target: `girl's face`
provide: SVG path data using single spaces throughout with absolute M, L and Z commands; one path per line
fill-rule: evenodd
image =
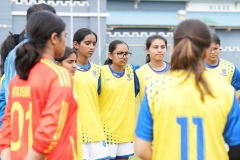
M 55 58 L 59 58 L 63 56 L 65 50 L 66 42 L 66 38 L 67 32 L 64 30 L 61 34 L 59 38 L 56 33 L 56 36 L 52 37 L 52 41 L 56 44 L 54 50 L 55 55 L 54 56 Z
M 160 39 L 157 39 L 153 40 L 149 48 L 148 50 L 147 48 L 147 52 L 150 56 L 150 58 L 151 60 L 162 61 L 166 53 L 166 45 L 164 40 Z
M 210 61 L 216 61 L 218 58 L 220 51 L 220 45 L 213 42 L 212 44 L 211 42 L 211 44 L 209 52 L 207 52 L 206 57 L 207 60 Z
M 115 50 L 111 53 L 109 51 L 108 56 L 112 61 L 114 65 L 115 63 L 115 65 L 123 67 L 124 66 L 128 63 L 128 59 L 130 58 L 131 54 L 132 53 L 128 52 L 128 47 L 127 45 L 123 43 L 124 44 L 119 44 L 117 45 Z
M 74 46 L 78 51 L 78 54 L 87 58 L 90 58 L 93 54 L 95 49 L 96 43 L 96 38 L 94 34 L 88 34 L 90 35 L 86 35 L 84 39 L 79 43 L 81 44 L 76 43 L 75 41 Z
M 72 75 L 72 77 L 75 73 L 77 64 L 77 57 L 75 53 L 70 54 L 66 59 L 65 59 L 60 63 L 57 62 L 57 64 L 67 69 Z

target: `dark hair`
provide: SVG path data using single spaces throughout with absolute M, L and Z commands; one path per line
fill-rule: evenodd
M 28 21 L 30 17 L 34 12 L 46 10 L 51 12 L 55 14 L 56 14 L 56 10 L 51 6 L 47 4 L 42 3 L 40 4 L 36 4 L 30 7 L 29 9 L 28 7 L 27 14 L 26 18 L 27 16 L 27 21 Z
M 76 50 L 71 48 L 67 46 L 66 46 L 63 56 L 60 58 L 55 58 L 56 61 L 60 63 L 64 60 L 68 58 L 72 53 L 76 54 L 77 57 L 77 53 Z
M 1 60 L 0 69 L 1 73 L 0 74 L 3 75 L 4 73 L 4 63 L 6 59 L 7 56 L 11 50 L 15 48 L 15 46 L 19 44 L 22 40 L 23 42 L 25 30 L 24 30 L 19 34 L 12 34 L 10 31 L 9 34 L 10 34 L 4 41 L 1 45 L 0 53 L 1 55 Z
M 208 94 L 212 95 L 209 88 L 207 83 L 202 76 L 202 72 L 203 73 L 205 69 L 204 58 L 204 50 L 210 46 L 211 42 L 211 35 L 209 27 L 201 21 L 197 20 L 189 19 L 191 20 L 186 20 L 180 23 L 175 30 L 173 40 L 174 38 L 174 49 L 171 58 L 171 66 L 170 70 L 174 70 L 183 69 L 188 71 L 188 74 L 185 80 L 187 79 L 191 72 L 195 74 L 195 80 L 197 87 L 201 94 L 201 98 L 203 102 L 204 100 L 203 88 Z
M 212 37 L 211 42 L 218 44 L 219 44 L 220 47 L 220 40 L 218 36 L 214 33 L 212 33 Z
M 96 37 L 96 43 L 97 41 L 97 36 L 94 32 L 87 28 L 82 28 L 78 30 L 77 30 L 74 35 L 73 39 L 73 43 L 75 40 L 78 44 L 81 43 L 81 42 L 87 35 L 92 34 Z
M 16 71 L 20 78 L 26 80 L 28 77 L 30 71 L 33 66 L 41 60 L 42 54 L 41 52 L 45 49 L 47 40 L 51 38 L 52 34 L 55 33 L 60 37 L 62 32 L 65 30 L 65 24 L 62 19 L 58 16 L 48 11 L 41 11 L 33 13 L 29 20 L 30 23 L 27 23 L 26 29 L 29 40 L 30 41 L 26 43 L 19 47 L 16 54 L 15 65 Z
M 119 40 L 115 40 L 113 41 L 109 44 L 108 51 L 110 53 L 111 53 L 116 49 L 118 44 L 126 44 L 129 50 L 129 46 L 127 45 L 128 44 L 123 41 Z M 111 59 L 107 58 L 104 63 L 104 65 L 112 64 L 113 63 Z
M 150 47 L 152 43 L 155 39 L 160 39 L 164 41 L 165 43 L 166 49 L 167 47 L 167 41 L 163 36 L 159 35 L 151 35 L 153 36 L 149 36 L 146 41 L 145 46 L 146 46 L 146 50 L 148 50 Z M 144 63 L 148 63 L 152 60 L 150 60 L 150 56 L 148 53 L 146 56 L 146 62 Z

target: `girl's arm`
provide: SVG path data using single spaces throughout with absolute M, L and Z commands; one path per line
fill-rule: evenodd
M 146 141 L 138 137 L 136 137 L 135 140 L 135 146 L 136 152 L 135 152 L 138 157 L 144 160 L 151 160 L 152 158 L 152 142 Z
M 34 160 L 32 159 L 37 160 L 44 160 L 44 159 L 46 155 L 40 154 L 36 152 L 31 148 L 28 153 L 27 158 L 26 156 L 25 160 Z
M 11 152 L 10 147 L 3 149 L 1 153 L 1 160 L 11 160 Z

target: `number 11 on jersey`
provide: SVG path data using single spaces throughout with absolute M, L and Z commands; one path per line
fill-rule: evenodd
M 177 119 L 177 123 L 180 125 L 181 129 L 181 160 L 189 160 L 188 155 L 188 128 L 189 130 L 188 123 L 188 118 L 186 117 L 178 117 Z M 202 118 L 197 117 L 193 117 L 192 120 L 193 124 L 196 125 L 197 129 L 197 160 L 204 160 L 204 143 L 203 126 L 203 122 Z

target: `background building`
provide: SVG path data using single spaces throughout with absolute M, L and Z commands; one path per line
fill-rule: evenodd
M 0 13 L 0 44 L 7 36 L 9 31 L 15 33 L 19 33 L 23 30 L 26 23 L 26 11 L 30 5 L 37 3 L 46 3 L 52 5 L 56 10 L 58 15 L 62 16 L 67 25 L 68 36 L 67 37 L 68 45 L 72 46 L 72 36 L 77 29 L 85 27 L 91 29 L 98 35 L 99 41 L 94 55 L 91 60 L 99 64 L 103 63 L 107 56 L 107 48 L 109 43 L 114 40 L 119 39 L 124 41 L 129 44 L 131 53 L 133 51 L 133 55 L 130 59 L 130 63 L 141 65 L 144 64 L 146 55 L 144 43 L 147 37 L 153 34 L 159 34 L 165 37 L 168 41 L 168 52 L 165 58 L 166 62 L 170 59 L 173 31 L 176 25 L 182 20 L 192 18 L 201 20 L 211 27 L 212 32 L 214 32 L 220 37 L 222 50 L 220 57 L 221 57 L 232 62 L 239 68 L 240 68 L 239 58 L 240 60 L 240 4 L 238 0 L 151 0 L 72 0 L 72 4 L 69 0 L 8 0 L 0 0 L 0 4 L 1 8 Z

